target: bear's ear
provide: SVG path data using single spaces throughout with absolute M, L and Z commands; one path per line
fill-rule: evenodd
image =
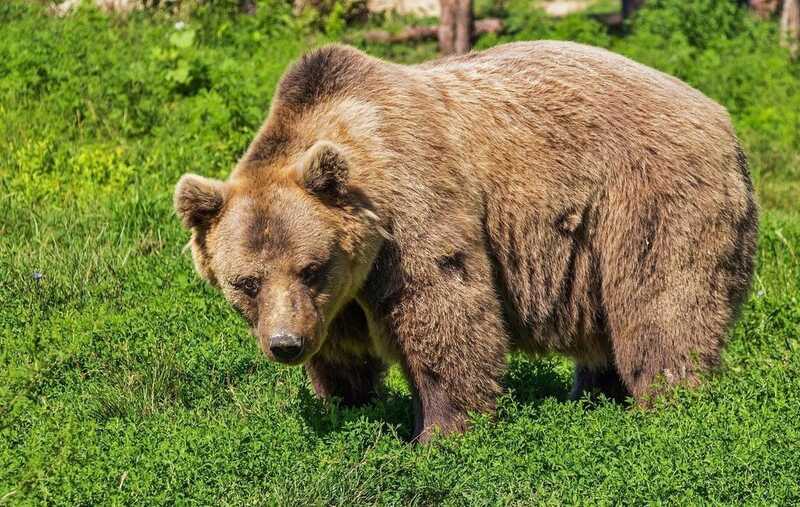
M 174 207 L 184 226 L 188 228 L 204 227 L 220 212 L 224 204 L 225 188 L 225 183 L 219 180 L 207 178 L 193 174 L 184 174 L 176 186 L 174 197 Z
M 310 192 L 321 197 L 335 198 L 345 195 L 347 188 L 348 170 L 348 163 L 341 149 L 331 142 L 325 141 L 319 141 L 308 150 L 299 164 L 297 170 L 300 183 Z

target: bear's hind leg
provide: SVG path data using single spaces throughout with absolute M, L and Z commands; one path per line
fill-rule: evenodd
M 701 376 L 719 364 L 721 349 L 736 308 L 728 300 L 724 273 L 715 273 L 713 265 L 698 254 L 679 252 L 685 256 L 682 260 L 664 244 L 662 251 L 650 253 L 637 268 L 623 279 L 609 276 L 609 284 L 604 297 L 615 364 L 622 379 L 639 406 L 648 406 L 654 397 L 666 392 L 674 385 L 692 387 L 698 384 Z M 694 265 L 683 259 L 690 259 L 694 254 Z
M 718 182 L 700 179 L 694 167 L 684 173 L 692 178 L 660 181 L 661 185 L 673 185 L 671 191 L 659 191 L 654 179 L 638 180 L 632 176 L 607 193 L 606 209 L 598 226 L 597 249 L 601 254 L 602 299 L 615 361 L 619 373 L 639 405 L 648 406 L 653 397 L 676 385 L 693 386 L 719 363 L 721 349 L 749 286 L 752 273 L 757 224 L 757 213 L 746 168 L 742 165 L 740 181 L 720 171 Z
M 694 386 L 699 383 L 699 378 L 719 363 L 721 349 L 731 317 L 731 310 L 724 298 L 691 272 L 663 268 L 661 277 L 651 280 L 633 276 L 626 286 L 617 286 L 618 292 L 606 298 L 614 361 L 620 376 L 639 406 L 648 406 L 654 397 L 666 392 L 674 385 Z
M 655 323 L 644 327 L 634 327 L 621 340 L 615 351 L 622 378 L 638 405 L 646 407 L 650 405 L 653 398 L 667 392 L 672 386 L 679 385 L 690 387 L 696 386 L 702 374 L 712 369 L 719 359 L 719 351 L 717 346 L 688 339 L 678 334 L 666 332 Z

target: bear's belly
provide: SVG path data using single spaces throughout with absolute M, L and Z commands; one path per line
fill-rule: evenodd
M 516 222 L 506 219 L 488 223 L 494 262 L 496 291 L 502 298 L 504 318 L 511 337 L 511 348 L 535 354 L 558 353 L 573 357 L 583 362 L 603 364 L 607 361 L 609 348 L 601 303 L 597 256 L 591 247 L 592 235 L 591 224 L 584 219 L 591 211 L 538 218 L 532 211 Z

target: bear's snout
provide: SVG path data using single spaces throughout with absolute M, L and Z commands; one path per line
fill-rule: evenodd
M 307 340 L 291 334 L 281 333 L 271 337 L 269 343 L 269 349 L 274 358 L 278 361 L 286 363 L 290 363 L 296 361 L 303 353 L 304 344 Z
M 291 278 L 287 276 L 280 278 L 274 276 L 268 285 L 262 286 L 258 299 L 259 309 L 254 328 L 254 333 L 261 349 L 269 359 L 289 365 L 299 365 L 316 352 L 321 335 L 321 323 L 320 315 L 310 294 Z

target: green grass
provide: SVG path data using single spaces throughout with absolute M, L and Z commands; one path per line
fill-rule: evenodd
M 356 504 L 629 504 L 656 503 L 797 504 L 800 500 L 800 239 L 799 73 L 777 46 L 774 28 L 738 13 L 715 13 L 709 24 L 734 18 L 736 35 L 720 40 L 697 40 L 690 31 L 662 33 L 683 6 L 654 0 L 656 7 L 644 14 L 640 30 L 623 39 L 610 37 L 580 16 L 537 28 L 546 36 L 594 41 L 681 76 L 729 107 L 751 158 L 762 210 L 758 273 L 751 296 L 725 354 L 725 367 L 696 392 L 681 392 L 648 413 L 609 403 L 566 402 L 572 371 L 565 359 L 512 357 L 497 419 L 477 418 L 471 432 L 420 446 L 406 444 L 413 423 L 408 388 L 396 370 L 391 372 L 384 397 L 364 409 L 347 410 L 317 402 L 302 371 L 267 363 L 223 298 L 199 281 L 182 249 L 187 239 L 171 209 L 171 193 L 175 180 L 187 170 L 224 177 L 259 126 L 282 69 L 305 48 L 327 38 L 299 28 L 277 1 L 254 18 L 238 18 L 205 10 L 188 19 L 188 31 L 175 31 L 172 18 L 147 14 L 118 21 L 87 11 L 67 20 L 54 20 L 18 2 L 0 4 L 0 504 Z M 367 48 L 374 53 L 407 61 L 433 56 L 431 45 Z M 520 22 L 506 38 L 480 40 L 481 45 L 532 36 Z M 508 17 L 525 17 L 511 6 Z

